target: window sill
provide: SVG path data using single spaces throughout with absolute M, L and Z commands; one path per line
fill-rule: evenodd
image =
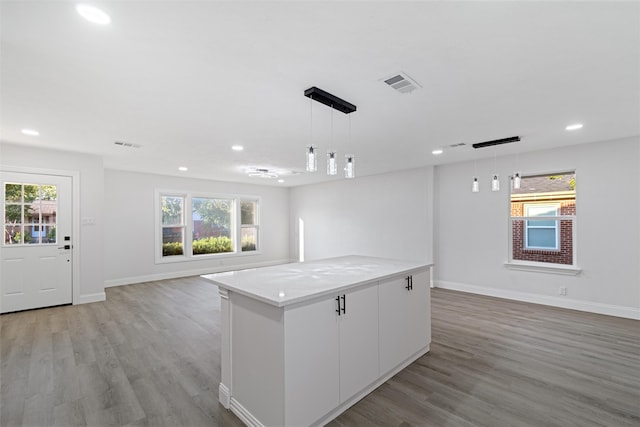
M 156 265 L 186 262 L 208 261 L 253 256 L 262 254 L 260 250 L 255 251 L 235 252 L 195 255 L 187 256 L 183 255 L 167 256 L 164 257 L 156 256 L 155 263 Z
M 538 263 L 516 262 L 505 262 L 504 266 L 509 269 L 522 271 L 537 272 L 564 275 L 578 275 L 581 271 L 581 269 L 574 266 L 563 265 L 547 263 Z

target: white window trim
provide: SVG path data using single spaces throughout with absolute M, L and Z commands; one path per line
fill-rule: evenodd
M 526 219 L 524 226 L 524 241 L 525 239 L 524 248 L 526 250 L 538 250 L 557 251 L 560 249 L 559 220 L 560 215 L 559 214 L 561 206 L 559 203 L 525 203 L 523 206 Z M 542 247 L 530 246 L 528 241 L 529 239 L 529 234 L 528 232 L 530 228 L 537 229 L 554 229 L 555 240 L 555 244 L 553 248 L 547 247 Z M 529 215 L 528 209 L 534 207 L 546 207 L 551 205 L 555 210 L 556 214 L 552 216 L 533 216 Z M 556 224 L 553 226 L 530 226 L 528 221 L 535 221 L 538 220 L 553 220 Z
M 534 272 L 539 272 L 566 275 L 577 275 L 582 271 L 579 267 L 570 265 L 549 263 L 540 262 L 522 261 L 512 260 L 504 263 L 505 267 L 512 270 L 516 270 Z
M 215 193 L 210 193 L 156 189 L 154 202 L 155 218 L 155 264 L 165 264 L 181 262 L 193 262 L 216 259 L 261 255 L 261 229 L 258 225 L 258 248 L 254 251 L 241 252 L 241 229 L 240 200 L 254 200 L 258 203 L 257 221 L 260 225 L 261 197 L 253 195 L 246 195 Z M 233 203 L 234 214 L 232 218 L 232 231 L 234 247 L 234 252 L 210 254 L 192 255 L 192 248 L 193 222 L 191 215 L 192 211 L 192 199 L 194 198 L 203 198 L 232 199 Z M 183 248 L 183 255 L 162 257 L 162 221 L 161 200 L 162 196 L 175 196 L 184 197 L 185 201 L 183 214 L 185 230 Z
M 577 215 L 567 216 L 561 215 L 556 217 L 557 220 L 569 219 L 573 221 L 572 228 L 572 248 L 573 256 L 571 265 L 565 264 L 548 263 L 536 261 L 513 260 L 513 220 L 525 220 L 529 217 L 515 217 L 511 216 L 511 192 L 508 198 L 508 205 L 509 213 L 508 218 L 507 255 L 507 259 L 504 263 L 505 268 L 515 270 L 533 272 L 539 272 L 564 275 L 577 275 L 581 273 L 582 269 L 578 267 L 577 263 L 578 257 L 578 220 Z M 578 172 L 576 168 L 572 168 L 562 172 L 549 171 L 536 173 L 521 173 L 521 177 L 536 175 L 544 175 L 565 174 L 572 171 L 577 178 Z M 577 210 L 578 189 L 575 190 L 575 204 Z

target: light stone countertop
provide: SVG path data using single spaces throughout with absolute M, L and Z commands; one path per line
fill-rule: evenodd
M 247 296 L 275 306 L 281 307 L 344 291 L 348 289 L 432 266 L 431 264 L 365 256 L 351 255 L 300 263 L 292 263 L 273 266 L 203 275 L 202 277 L 213 282 L 221 288 Z

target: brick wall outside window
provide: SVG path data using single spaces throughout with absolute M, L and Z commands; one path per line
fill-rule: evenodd
M 560 220 L 559 229 L 559 250 L 535 249 L 525 249 L 525 220 L 515 220 L 512 227 L 513 249 L 512 260 L 532 261 L 550 263 L 571 265 L 573 262 L 573 238 L 572 221 L 568 220 Z M 576 209 L 575 200 L 565 200 L 560 202 L 559 216 L 572 216 L 576 214 Z M 511 217 L 518 217 L 524 216 L 524 202 L 511 202 Z

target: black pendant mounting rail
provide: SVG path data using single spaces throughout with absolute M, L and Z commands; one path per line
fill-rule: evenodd
M 511 137 L 488 141 L 477 143 L 471 144 L 474 149 L 486 147 L 491 146 L 499 145 L 507 143 L 517 142 L 521 140 L 519 136 L 515 136 Z
M 304 91 L 304 96 L 308 97 L 323 104 L 333 108 L 346 114 L 356 111 L 356 106 L 333 95 L 316 87 L 312 87 Z

